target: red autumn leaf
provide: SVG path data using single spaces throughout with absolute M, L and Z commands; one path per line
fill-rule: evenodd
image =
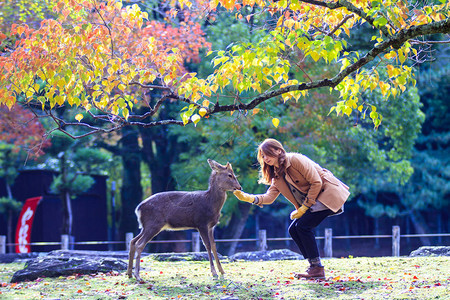
M 415 276 L 412 278 L 417 280 L 420 279 L 416 276 Z
M 83 291 L 81 289 L 76 292 L 78 293 L 82 293 Z

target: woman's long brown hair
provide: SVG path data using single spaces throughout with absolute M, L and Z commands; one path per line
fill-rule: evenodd
M 260 165 L 261 166 L 259 183 L 270 185 L 272 181 L 272 179 L 277 178 L 284 176 L 285 172 L 286 156 L 286 152 L 281 143 L 274 139 L 266 139 L 259 145 L 258 149 L 257 158 Z M 263 154 L 270 157 L 278 157 L 278 169 L 273 166 L 267 165 L 264 161 Z M 277 150 L 281 150 L 281 154 L 277 154 Z

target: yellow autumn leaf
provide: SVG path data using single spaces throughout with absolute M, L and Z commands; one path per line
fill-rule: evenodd
M 76 115 L 75 118 L 79 123 L 83 118 L 83 115 L 80 113 Z
M 319 53 L 315 52 L 311 52 L 310 55 L 313 59 L 316 63 L 320 58 L 320 57 Z
M 273 118 L 272 121 L 273 125 L 277 128 L 280 122 L 278 118 Z
M 124 108 L 122 112 L 122 113 L 126 120 L 127 120 L 129 116 L 129 112 L 128 108 Z
M 196 125 L 200 120 L 200 116 L 198 114 L 194 114 L 191 118 L 191 119 L 194 124 L 195 127 Z
M 206 109 L 202 107 L 201 109 L 200 107 L 199 114 L 202 118 L 207 112 L 207 110 Z
M 384 55 L 386 56 L 383 56 L 387 59 L 391 59 L 396 57 L 397 56 L 397 52 L 393 51 L 390 52 Z
M 256 108 L 252 110 L 252 114 L 254 115 L 258 113 L 260 110 L 259 108 Z

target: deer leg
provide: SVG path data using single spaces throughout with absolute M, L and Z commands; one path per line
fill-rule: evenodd
M 132 276 L 133 263 L 135 254 L 135 245 L 137 241 L 142 235 L 143 231 L 141 231 L 138 235 L 131 240 L 129 247 L 129 259 L 128 266 L 126 274 L 127 274 L 130 279 Z
M 162 226 L 157 226 L 159 227 L 151 227 L 150 229 L 144 228 L 142 232 L 142 236 L 136 241 L 135 246 L 136 251 L 135 266 L 134 275 L 137 281 L 142 281 L 141 277 L 139 276 L 140 268 L 140 264 L 141 254 L 145 247 L 148 242 L 158 234 L 161 230 Z
M 211 243 L 209 238 L 208 229 L 204 228 L 198 229 L 198 230 L 207 251 L 210 264 L 211 274 L 212 272 L 213 277 L 217 277 L 218 276 L 214 266 L 213 261 L 211 250 Z
M 218 255 L 214 238 L 214 227 L 212 227 L 208 229 L 208 234 L 212 250 L 216 263 L 218 269 L 221 274 L 225 274 L 225 273 L 221 265 Z

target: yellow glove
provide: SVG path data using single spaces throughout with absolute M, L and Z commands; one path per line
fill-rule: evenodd
M 302 204 L 302 206 L 298 208 L 298 209 L 291 212 L 290 217 L 291 220 L 297 219 L 303 216 L 303 214 L 310 208 Z
M 255 196 L 254 195 L 245 193 L 239 190 L 235 190 L 233 193 L 239 200 L 253 204 L 255 200 Z

